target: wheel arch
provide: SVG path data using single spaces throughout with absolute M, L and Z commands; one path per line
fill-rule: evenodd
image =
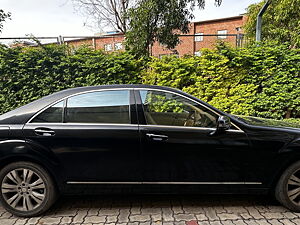
M 19 162 L 21 161 L 34 163 L 40 166 L 48 172 L 58 190 L 61 190 L 63 183 L 63 175 L 59 171 L 60 166 L 56 160 L 43 154 L 43 151 L 38 151 L 31 147 L 27 142 L 19 140 L 14 140 L 4 143 L 0 143 L 0 170 L 9 164 L 15 162 Z

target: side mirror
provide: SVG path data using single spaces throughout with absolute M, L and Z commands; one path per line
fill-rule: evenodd
M 209 134 L 211 135 L 215 135 L 221 133 L 222 133 L 227 130 L 230 129 L 231 124 L 230 119 L 229 117 L 225 116 L 220 116 L 217 121 L 217 125 L 216 130 L 215 130 Z

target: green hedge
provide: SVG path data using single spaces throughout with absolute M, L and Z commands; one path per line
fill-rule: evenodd
M 109 84 L 132 83 L 142 83 L 168 86 L 180 89 L 198 97 L 220 109 L 233 114 L 250 115 L 276 119 L 291 118 L 300 118 L 300 49 L 290 49 L 284 45 L 263 44 L 259 46 L 249 46 L 243 49 L 234 49 L 220 43 L 216 50 L 204 50 L 201 57 L 188 56 L 180 58 L 172 57 L 145 59 L 137 59 L 129 53 L 125 52 L 121 53 L 107 54 L 84 47 L 77 50 L 62 46 L 48 46 L 33 48 L 8 48 L 0 45 L 0 114 L 54 92 L 71 87 Z
M 149 69 L 143 73 L 143 82 L 150 84 L 163 85 L 181 89 L 203 100 L 224 111 L 235 114 L 258 116 L 268 118 L 280 119 L 285 118 L 300 118 L 300 49 L 289 49 L 286 45 L 276 46 L 267 44 L 260 46 L 250 46 L 244 49 L 233 49 L 222 44 L 220 44 L 216 50 L 204 50 L 201 57 L 188 57 L 182 58 L 170 57 L 166 57 L 162 59 L 154 59 L 148 64 Z
M 127 53 L 113 54 L 105 54 L 100 51 L 95 51 L 88 48 L 81 48 L 75 51 L 69 48 L 60 46 L 47 46 L 36 48 L 8 48 L 2 45 L 0 48 L 0 114 L 37 99 L 41 97 L 63 89 L 74 87 L 108 84 L 140 83 L 139 73 L 140 75 L 143 68 L 142 60 L 137 60 L 131 55 Z

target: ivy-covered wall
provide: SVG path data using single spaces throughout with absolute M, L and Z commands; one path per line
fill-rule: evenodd
M 131 83 L 143 83 L 167 86 L 177 88 L 196 96 L 220 109 L 233 114 L 251 115 L 277 119 L 300 117 L 300 49 L 290 49 L 284 45 L 263 44 L 259 46 L 255 45 L 242 49 L 233 49 L 221 44 L 214 50 L 204 50 L 201 57 L 188 56 L 181 58 L 172 57 L 145 59 L 137 59 L 128 52 L 109 54 L 87 48 L 81 48 L 76 50 L 60 46 L 47 46 L 35 48 L 8 48 L 0 45 L 0 114 L 41 97 L 66 88 L 93 85 Z

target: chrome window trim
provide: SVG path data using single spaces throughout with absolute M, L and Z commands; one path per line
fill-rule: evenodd
M 104 182 L 86 181 L 67 181 L 67 184 L 163 184 L 182 185 L 262 185 L 262 182 Z
M 63 125 L 64 126 L 70 125 L 75 126 L 84 126 L 82 125 L 87 126 L 125 126 L 138 127 L 138 124 L 126 124 L 110 123 L 30 123 L 30 125 L 33 124 L 31 125 L 37 126 L 42 125 L 40 126 L 46 125 L 50 125 L 59 126 Z
M 217 129 L 215 128 L 198 127 L 181 126 L 177 126 L 163 125 L 138 125 L 143 128 L 146 127 L 152 127 L 156 128 L 154 127 L 161 128 L 169 128 L 173 129 L 171 128 L 178 129 L 187 129 L 200 130 L 204 130 L 213 131 Z M 244 131 L 240 130 L 228 129 L 230 130 L 226 130 L 226 132 L 231 132 L 244 133 Z
M 36 117 L 43 112 L 57 103 L 61 102 L 59 101 L 64 101 L 69 98 L 74 96 L 88 93 L 95 92 L 107 91 L 122 90 L 127 90 L 129 91 L 134 89 L 132 88 L 107 88 L 109 89 L 92 90 L 79 92 L 74 94 L 69 95 L 56 101 L 45 107 L 33 115 L 25 124 L 25 125 L 29 123 Z M 42 123 L 45 124 L 54 124 L 52 123 Z M 130 110 L 129 108 L 129 112 L 130 114 Z M 34 123 L 32 124 L 37 124 L 35 123 Z M 64 124 L 62 123 L 61 123 L 59 124 Z M 90 124 L 88 123 L 87 123 L 85 124 Z M 130 108 L 130 103 L 129 106 Z M 130 99 L 129 100 L 130 102 Z
M 159 89 L 151 88 L 132 88 L 135 90 L 154 90 L 158 91 L 165 92 L 173 94 L 178 95 L 184 98 L 194 102 L 202 106 L 212 112 L 219 116 L 221 116 L 221 114 L 219 113 L 207 106 L 202 103 L 190 98 L 179 93 L 177 93 L 173 91 Z M 235 123 L 231 122 L 231 126 L 232 125 L 236 128 L 242 132 L 244 132 L 241 128 L 236 125 Z M 173 127 L 172 125 L 171 127 Z M 204 126 L 203 128 L 205 128 Z M 213 127 L 212 129 L 214 129 Z

